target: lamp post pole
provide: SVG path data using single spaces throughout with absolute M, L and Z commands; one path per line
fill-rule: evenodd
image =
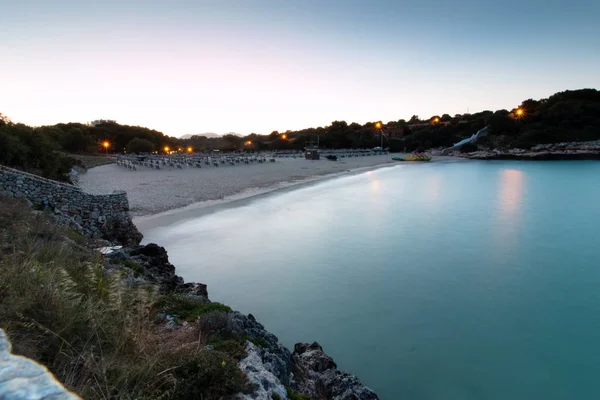
M 383 131 L 381 122 L 377 122 L 375 125 L 376 129 L 379 131 L 380 137 L 380 147 L 383 152 Z

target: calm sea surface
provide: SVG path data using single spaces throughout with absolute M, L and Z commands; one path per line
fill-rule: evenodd
M 457 162 L 401 165 L 340 178 L 242 203 L 237 207 L 196 218 L 192 212 L 175 224 L 143 228 L 145 240 L 165 246 L 176 269 L 186 280 L 207 283 L 211 300 L 223 302 L 245 313 L 252 313 L 290 349 L 295 342 L 318 341 L 343 369 L 349 370 L 386 399 L 600 399 L 600 162 Z

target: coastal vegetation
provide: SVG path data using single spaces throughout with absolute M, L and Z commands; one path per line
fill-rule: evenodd
M 51 126 L 34 127 L 12 122 L 5 116 L 0 115 L 0 163 L 36 173 L 46 177 L 66 181 L 71 168 L 82 161 L 72 155 L 127 153 L 156 153 L 197 151 L 202 152 L 223 151 L 301 150 L 309 143 L 319 141 L 320 148 L 370 148 L 378 146 L 382 143 L 392 151 L 411 151 L 450 146 L 487 125 L 491 127 L 490 135 L 479 140 L 477 144 L 492 148 L 529 148 L 538 144 L 578 141 L 600 140 L 600 93 L 595 89 L 582 89 L 556 93 L 548 98 L 538 100 L 528 99 L 510 110 L 484 111 L 472 114 L 436 115 L 424 119 L 414 115 L 408 120 L 401 119 L 384 123 L 377 121 L 361 124 L 335 120 L 328 126 L 265 134 L 252 133 L 245 136 L 230 134 L 218 137 L 210 137 L 199 135 L 183 138 L 170 137 L 158 131 L 136 126 L 121 125 L 110 121 L 94 125 L 75 123 L 62 123 Z
M 229 307 L 188 297 L 162 294 L 150 283 L 136 283 L 133 270 L 141 268 L 130 263 L 113 262 L 94 249 L 98 244 L 70 230 L 55 226 L 50 216 L 40 211 L 33 212 L 25 202 L 1 197 L 0 223 L 0 327 L 8 333 L 16 353 L 26 356 L 43 364 L 68 388 L 86 399 L 135 398 L 219 399 L 251 389 L 237 362 L 245 356 L 244 338 L 229 329 Z M 164 321 L 169 312 L 187 319 L 178 329 L 171 329 Z

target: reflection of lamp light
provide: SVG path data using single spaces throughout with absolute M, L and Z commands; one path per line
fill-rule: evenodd
M 523 192 L 523 183 L 524 177 L 523 172 L 519 170 L 506 169 L 502 171 L 501 190 L 500 198 L 502 211 L 505 215 L 514 213 L 517 209 L 521 200 Z

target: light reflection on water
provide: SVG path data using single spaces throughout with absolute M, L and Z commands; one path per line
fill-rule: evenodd
M 501 191 L 498 198 L 501 204 L 501 209 L 504 217 L 508 217 L 513 215 L 517 212 L 522 200 L 525 175 L 522 171 L 514 169 L 502 169 L 501 186 Z
M 212 299 L 254 315 L 288 347 L 299 341 L 319 341 L 341 367 L 354 372 L 385 399 L 600 399 L 600 351 L 598 311 L 600 307 L 600 247 L 597 239 L 600 235 L 600 185 L 592 185 L 600 174 L 600 162 L 529 163 L 517 162 L 461 162 L 402 166 L 346 177 L 262 199 L 242 206 L 169 226 L 143 229 L 146 242 L 153 241 L 165 246 L 178 273 L 186 279 L 206 283 Z

